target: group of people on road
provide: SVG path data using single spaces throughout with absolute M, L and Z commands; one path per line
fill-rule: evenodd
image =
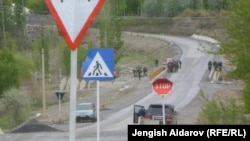
M 172 58 L 167 58 L 166 60 L 167 68 L 167 72 L 171 73 L 178 72 L 179 69 L 181 69 L 181 64 L 182 64 L 180 60 L 178 60 L 180 59 L 176 60 Z
M 167 57 L 164 62 L 163 64 L 164 66 L 163 65 L 163 70 L 165 70 L 169 73 L 179 72 L 178 71 L 180 68 L 181 70 L 182 64 L 181 60 L 172 58 L 169 58 Z M 155 67 L 158 67 L 159 61 L 156 57 L 155 62 Z
M 144 68 L 139 67 L 135 67 L 137 68 L 133 69 L 133 75 L 134 77 L 138 77 L 140 81 L 141 77 L 145 76 L 143 77 L 147 76 L 148 69 L 146 68 L 148 67 L 142 67 Z
M 221 71 L 222 69 L 222 61 L 217 61 L 213 60 L 215 61 L 209 61 L 208 64 L 208 70 L 211 71 L 212 69 L 213 67 L 215 71 Z
M 166 69 L 167 72 L 178 72 L 179 69 L 181 69 L 182 62 L 178 59 L 176 60 L 172 58 L 166 58 L 165 63 L 166 61 L 166 68 L 163 69 Z M 139 66 L 138 66 L 134 68 L 133 71 L 133 75 L 134 77 L 138 77 L 140 81 L 141 77 L 145 76 L 143 77 L 147 76 L 147 75 L 148 70 L 147 67 L 143 67 L 143 68 Z M 158 67 L 159 63 L 159 61 L 156 57 L 155 62 L 155 67 Z

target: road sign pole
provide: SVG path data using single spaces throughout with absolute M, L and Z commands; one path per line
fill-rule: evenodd
M 69 0 L 65 1 L 53 0 L 45 0 L 45 2 L 49 9 L 56 23 L 65 39 L 66 42 L 71 50 L 71 70 L 70 74 L 71 78 L 70 91 L 70 110 L 69 133 L 69 140 L 71 141 L 75 141 L 75 131 L 76 123 L 75 119 L 76 115 L 76 92 L 77 66 L 77 50 L 76 50 L 82 39 L 86 33 L 88 28 L 93 21 L 95 16 L 97 15 L 103 5 L 105 1 L 106 0 L 96 0 L 92 1 L 88 0 L 89 1 L 77 0 Z
M 58 114 L 59 118 L 59 122 L 61 122 L 61 95 L 59 93 L 59 109 Z
M 76 82 L 77 76 L 77 49 L 73 50 L 71 50 L 71 65 L 70 74 L 71 78 L 70 87 L 70 113 L 69 130 L 69 141 L 75 141 L 76 137 L 75 135 L 76 129 L 76 92 L 77 86 Z
M 96 103 L 97 107 L 96 106 L 97 110 L 96 108 L 97 112 L 96 110 L 97 116 L 97 141 L 101 140 L 100 139 L 100 134 L 99 121 L 100 121 L 99 118 L 100 120 L 99 116 L 100 118 L 99 113 L 100 106 L 99 101 L 100 101 L 99 98 L 99 94 L 100 96 L 99 91 L 99 80 L 97 80 L 97 102 L 96 100 L 97 105 Z
M 45 72 L 44 57 L 44 50 L 42 47 L 42 85 L 43 99 L 43 116 L 46 117 L 46 101 L 45 86 Z
M 165 111 L 165 105 L 164 98 L 165 98 L 163 94 L 162 97 L 162 106 L 163 120 L 163 124 L 164 126 L 166 122 Z

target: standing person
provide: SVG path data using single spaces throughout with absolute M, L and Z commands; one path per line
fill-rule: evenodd
M 137 116 L 138 120 L 138 124 L 142 124 L 143 122 L 144 116 L 145 118 L 146 111 L 143 105 L 140 110 L 138 112 L 138 118 Z
M 156 57 L 155 62 L 155 67 L 159 67 L 158 66 L 159 61 Z
M 146 76 L 147 76 L 147 68 L 145 67 L 143 67 L 143 75 Z
M 177 68 L 181 69 L 181 64 L 182 64 L 181 60 L 178 59 L 177 62 L 179 67 Z
M 213 63 L 214 71 L 216 69 L 218 64 L 217 61 L 213 61 Z
M 219 71 L 223 70 L 222 69 L 222 61 L 219 61 L 218 63 Z
M 117 73 L 118 72 L 114 71 L 114 81 L 117 77 Z M 113 85 L 113 80 L 112 83 Z
M 141 69 L 136 70 L 138 71 L 138 75 L 139 81 L 141 79 L 141 75 L 142 71 Z
M 138 77 L 140 81 L 141 78 L 142 68 L 141 67 L 137 67 Z
M 138 117 L 144 117 L 146 112 L 145 107 L 144 109 L 144 105 L 139 111 L 138 113 Z
M 212 63 L 212 61 L 209 61 L 208 64 L 208 70 L 211 71 Z
M 117 73 L 118 72 L 114 71 L 114 79 L 118 78 L 117 77 Z

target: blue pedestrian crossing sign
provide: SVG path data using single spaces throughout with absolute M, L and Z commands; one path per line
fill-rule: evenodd
M 112 48 L 93 48 L 89 50 L 87 57 L 82 65 L 82 79 L 85 80 L 113 80 L 114 78 L 114 49 Z

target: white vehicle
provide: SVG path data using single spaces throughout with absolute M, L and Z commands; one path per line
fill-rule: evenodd
M 96 109 L 94 104 L 92 103 L 79 103 L 78 105 L 77 103 L 76 110 L 76 122 L 90 121 L 95 122 L 97 118 L 96 117 Z

